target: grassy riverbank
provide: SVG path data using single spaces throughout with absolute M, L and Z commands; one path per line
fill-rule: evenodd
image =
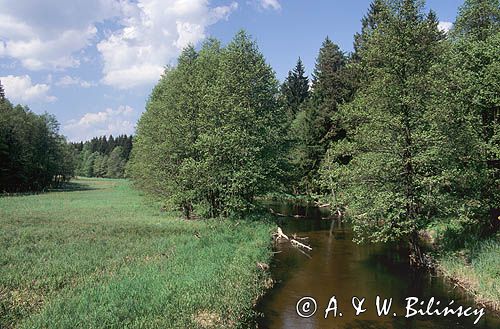
M 123 180 L 86 179 L 77 181 L 67 190 L 36 195 L 0 197 L 0 309 L 0 328 L 58 328 L 81 327 L 104 328 L 222 328 L 245 327 L 245 322 L 251 320 L 254 299 L 263 292 L 266 274 L 256 268 L 256 261 L 267 262 L 270 257 L 269 248 L 271 225 L 256 222 L 212 221 L 180 221 L 176 214 L 160 213 L 157 207 L 145 204 L 142 196 Z
M 497 311 L 500 311 L 500 239 L 498 237 L 476 242 L 467 248 L 452 252 L 443 253 L 437 259 L 439 270 L 445 275 L 457 283 L 472 294 L 478 302 L 482 303 Z
M 424 238 L 428 244 L 433 245 L 433 252 L 437 267 L 442 274 L 450 279 L 474 296 L 477 302 L 481 303 L 499 312 L 500 309 L 500 232 L 495 236 L 482 240 L 469 240 L 464 242 L 462 238 L 454 232 L 460 229 L 447 223 L 438 223 L 427 230 Z

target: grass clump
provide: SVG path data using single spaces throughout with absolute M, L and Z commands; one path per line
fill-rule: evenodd
M 480 240 L 468 245 L 462 249 L 450 252 L 443 252 L 437 259 L 439 269 L 448 277 L 457 282 L 464 288 L 473 294 L 477 301 L 489 306 L 496 311 L 500 310 L 500 237 L 498 234 L 496 236 L 486 240 Z
M 71 327 L 116 328 L 200 328 L 218 327 L 231 328 L 245 327 L 252 318 L 255 299 L 262 293 L 267 275 L 257 269 L 256 262 L 267 262 L 270 257 L 269 245 L 272 226 L 261 222 L 251 221 L 183 221 L 174 213 L 163 213 L 144 203 L 140 194 L 131 188 L 129 182 L 124 180 L 86 179 L 77 181 L 81 188 L 43 194 L 0 198 L 0 306 L 0 328 L 66 328 Z

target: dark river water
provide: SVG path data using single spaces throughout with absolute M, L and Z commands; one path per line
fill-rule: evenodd
M 407 318 L 407 297 L 415 297 L 420 300 L 411 309 L 426 311 L 429 300 L 434 297 L 435 302 L 430 310 L 442 310 L 447 306 L 455 311 L 460 305 L 464 309 L 471 307 L 479 312 L 481 306 L 474 303 L 470 297 L 443 278 L 424 271 L 417 272 L 408 267 L 407 250 L 396 245 L 370 244 L 359 245 L 352 242 L 353 232 L 349 226 L 337 220 L 324 219 L 329 213 L 319 209 L 275 204 L 269 203 L 270 207 L 282 214 L 300 214 L 306 218 L 278 217 L 278 223 L 287 236 L 296 233 L 300 236 L 309 238 L 306 242 L 314 249 L 306 255 L 287 243 L 279 244 L 271 269 L 273 278 L 278 282 L 261 301 L 256 309 L 264 315 L 259 322 L 259 329 L 295 329 L 324 328 L 367 329 L 390 328 L 398 329 L 417 328 L 431 328 L 435 329 L 462 328 L 500 329 L 500 319 L 487 309 L 477 324 L 473 324 L 480 314 L 457 317 L 457 315 L 440 316 L 417 315 Z M 312 316 L 305 318 L 298 316 L 296 308 L 297 302 L 304 297 L 313 297 L 318 309 Z M 392 305 L 387 316 L 378 316 L 376 306 L 377 295 L 383 300 L 392 298 Z M 357 316 L 351 303 L 353 297 L 365 300 L 361 307 L 367 310 Z M 300 304 L 299 310 L 307 316 L 314 309 L 312 300 L 309 304 Z M 336 300 L 337 312 L 331 311 L 325 320 L 325 312 L 332 297 Z M 423 301 L 424 306 L 418 305 Z M 449 307 L 451 301 L 455 302 Z M 438 300 L 439 306 L 435 306 Z

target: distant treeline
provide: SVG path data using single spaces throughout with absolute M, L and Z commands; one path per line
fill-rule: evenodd
M 125 167 L 128 161 L 132 146 L 132 136 L 122 135 L 115 138 L 112 135 L 108 137 L 104 136 L 92 138 L 90 141 L 75 143 L 71 143 L 77 153 L 77 157 L 76 175 L 88 177 L 96 177 L 119 178 L 125 177 Z
M 30 111 L 29 107 L 11 104 L 5 96 L 4 90 L 0 81 L 0 192 L 15 192 L 38 191 L 53 187 L 58 187 L 61 183 L 69 180 L 73 175 L 76 163 L 73 149 L 59 132 L 59 124 L 53 115 L 46 114 L 38 115 Z

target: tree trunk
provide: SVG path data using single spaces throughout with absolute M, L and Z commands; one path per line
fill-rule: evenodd
M 410 235 L 409 242 L 409 255 L 410 265 L 414 267 L 421 267 L 425 266 L 425 262 L 423 256 L 419 243 L 418 233 L 415 231 Z

